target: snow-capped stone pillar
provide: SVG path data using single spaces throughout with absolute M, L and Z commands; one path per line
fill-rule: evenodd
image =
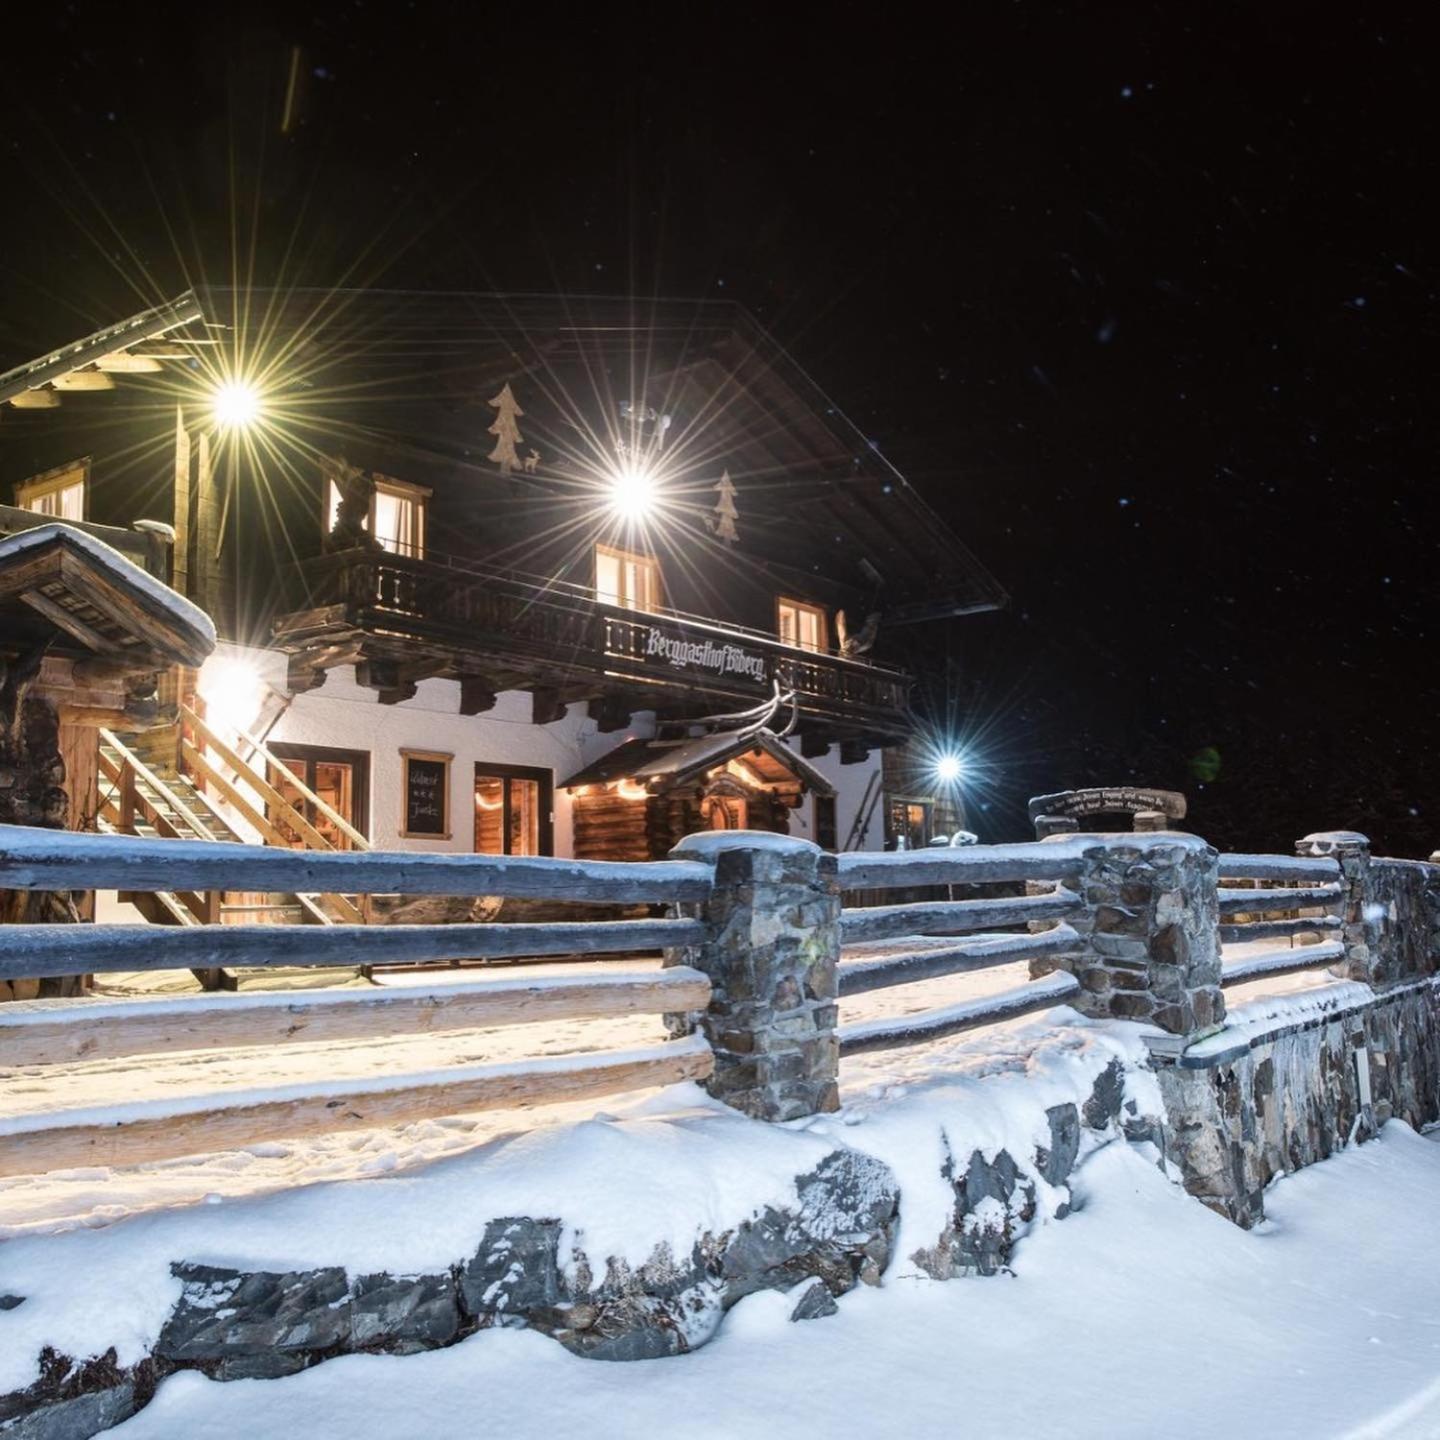
M 714 1049 L 715 1071 L 705 1086 L 715 1097 L 755 1118 L 779 1122 L 838 1108 L 837 968 L 840 946 L 837 859 L 810 842 L 763 832 L 733 831 L 694 834 L 671 850 L 671 858 L 714 865 L 714 888 L 706 901 L 677 908 L 706 922 L 706 939 L 698 946 L 666 951 L 666 965 L 690 965 L 708 974 L 713 986 L 712 1002 L 697 1022 Z M 691 1017 L 670 1017 L 673 1032 L 691 1029 Z
M 1130 835 L 1098 835 L 1083 859 L 1079 883 L 1086 908 L 1068 921 L 1084 938 L 1075 955 L 1063 962 L 1081 982 L 1082 992 L 1072 1003 L 1084 1013 L 1100 1017 L 1145 1021 L 1187 1041 L 1216 1027 L 1225 1017 L 1220 978 L 1217 852 L 1199 837 L 1172 832 Z
M 1371 851 L 1369 838 L 1357 832 L 1338 831 L 1310 834 L 1296 843 L 1296 855 L 1308 858 L 1335 858 L 1341 867 L 1340 881 L 1344 894 L 1341 911 L 1342 928 L 1341 935 L 1346 951 L 1344 974 L 1349 979 L 1371 984 L 1381 984 L 1378 963 L 1382 938 L 1370 904 Z

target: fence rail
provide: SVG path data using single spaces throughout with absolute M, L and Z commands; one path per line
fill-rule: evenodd
M 614 904 L 659 903 L 703 900 L 711 889 L 710 867 L 692 862 L 581 862 L 554 858 L 398 852 L 298 851 L 272 847 L 57 832 L 0 824 L 0 889 L 113 889 L 138 891 L 223 889 L 291 893 L 315 893 L 497 896 Z
M 135 1163 L 329 1130 L 386 1126 L 505 1105 L 545 1104 L 686 1079 L 705 1080 L 717 1096 L 762 1119 L 793 1119 L 835 1103 L 838 1057 L 937 1040 L 1066 1004 L 1092 1017 L 1143 1021 L 1169 1036 L 1172 1054 L 1224 1023 L 1224 989 L 1323 968 L 1384 984 L 1434 970 L 1433 946 L 1406 938 L 1393 915 L 1440 897 L 1440 869 L 1373 865 L 1346 831 L 1347 857 L 1223 855 L 1191 835 L 1077 835 L 1043 843 L 895 854 L 826 856 L 806 842 L 742 832 L 690 838 L 677 860 L 637 864 L 476 855 L 289 850 L 234 843 L 86 835 L 0 825 L 0 890 L 92 890 L 481 896 L 670 908 L 665 918 L 509 924 L 263 925 L 0 925 L 0 980 L 132 970 L 381 964 L 665 952 L 665 965 L 512 971 L 445 984 L 419 977 L 406 986 L 138 1000 L 55 999 L 0 1006 L 0 1066 L 25 1066 L 14 1114 L 0 1120 L 0 1175 L 90 1163 Z M 283 1078 L 286 1046 L 404 1038 L 630 1015 L 664 1015 L 675 1038 L 668 1044 L 381 1075 Z M 215 1055 L 249 1047 L 275 1060 L 263 1086 L 205 1090 L 89 1110 L 68 1101 L 35 1113 L 34 1076 L 114 1061 L 133 1079 L 139 1057 L 183 1051 Z M 877 1017 L 860 996 L 960 976 L 920 1012 Z M 1002 892 L 911 903 L 844 906 L 844 896 L 937 886 Z M 995 969 L 997 992 L 976 996 L 964 976 Z

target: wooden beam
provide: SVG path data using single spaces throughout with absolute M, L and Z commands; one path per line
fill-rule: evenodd
M 124 925 L 0 925 L 0 980 L 100 972 L 245 967 L 401 965 L 428 962 L 641 952 L 700 944 L 706 929 L 695 919 L 642 919 L 601 922 L 409 925 L 283 925 L 256 927 L 209 924 L 190 930 Z M 254 889 L 237 876 L 228 888 Z M 182 883 L 176 879 L 163 888 L 173 890 Z M 227 852 L 239 847 L 216 845 Z
M 1294 856 L 1235 854 L 1220 854 L 1218 865 L 1218 873 L 1221 880 L 1240 878 L 1256 880 L 1327 882 L 1338 880 L 1341 872 L 1338 861 L 1330 857 L 1300 857 Z
M 116 648 L 116 642 L 107 639 L 55 600 L 35 590 L 27 590 L 19 596 L 23 602 L 91 650 L 98 653 L 110 653 Z
M 838 972 L 839 994 L 844 997 L 899 985 L 1011 963 L 1018 959 L 1030 959 L 1044 955 L 1067 954 L 1079 951 L 1083 943 L 1076 930 L 1063 923 L 1039 934 L 994 936 L 958 942 L 952 947 L 923 949 L 842 963 Z
M 101 371 L 86 371 L 82 370 L 55 377 L 50 383 L 56 391 L 67 392 L 90 392 L 115 390 L 115 383 L 111 376 Z
M 1343 900 L 1343 888 L 1338 883 L 1288 889 L 1237 889 L 1221 887 L 1217 890 L 1220 916 L 1228 916 L 1241 913 L 1259 914 L 1337 905 Z
M 84 888 L 138 890 L 213 889 L 292 893 L 444 895 L 500 895 L 517 898 L 624 904 L 699 901 L 710 895 L 712 869 L 702 862 L 585 862 L 555 858 L 424 852 L 302 851 L 263 846 L 57 832 L 22 826 L 0 825 L 0 889 L 76 889 L 77 874 L 84 877 Z
M 78 1112 L 26 1116 L 0 1122 L 0 1176 L 14 1176 L 101 1165 L 135 1165 L 244 1148 L 264 1141 L 390 1127 L 483 1110 L 581 1101 L 612 1093 L 702 1079 L 713 1072 L 713 1055 L 701 1036 L 647 1049 L 536 1060 L 524 1065 L 459 1066 L 437 1082 L 435 1072 L 287 1086 L 287 1099 L 247 1099 L 245 1092 L 228 1091 L 124 1106 L 119 1124 Z
M 1085 908 L 1083 897 L 1064 889 L 1048 894 L 1034 896 L 922 902 L 877 907 L 841 910 L 840 926 L 842 941 L 850 943 L 941 932 L 971 932 L 1021 924 L 1058 920 Z
M 15 409 L 55 409 L 60 405 L 60 397 L 53 390 L 38 388 L 23 391 L 9 398 L 9 402 Z
M 470 675 L 460 675 L 460 692 L 459 713 L 464 716 L 471 716 L 488 711 L 494 707 L 498 697 L 487 678 Z
M 800 752 L 803 758 L 811 759 L 820 758 L 828 754 L 831 743 L 828 736 L 811 730 L 805 730 L 800 733 Z
M 993 996 L 905 1016 L 843 1026 L 839 1032 L 841 1058 L 854 1054 L 935 1040 L 978 1027 L 998 1023 L 1066 1003 L 1080 993 L 1079 982 L 1070 974 L 1058 971 L 1042 979 Z
M 79 684 L 108 688 L 120 686 L 130 690 L 144 676 L 149 676 L 150 683 L 145 687 L 147 693 L 154 692 L 158 684 L 158 670 L 163 667 L 154 655 L 141 653 L 135 656 L 134 660 L 109 658 L 81 658 L 73 662 L 72 677 Z
M 144 641 L 151 649 L 174 660 L 199 666 L 209 653 L 210 643 L 177 627 L 175 620 L 156 602 L 147 600 L 143 591 L 121 590 L 77 553 L 66 550 L 61 559 L 61 576 L 67 588 L 78 598 L 88 603 Z
M 846 765 L 864 762 L 868 757 L 871 748 L 867 741 L 858 739 L 848 739 L 840 741 L 840 764 Z
M 552 687 L 535 687 L 530 691 L 532 702 L 532 724 L 543 725 L 555 722 L 565 717 L 566 709 L 558 690 Z
M 712 990 L 708 977 L 686 966 L 636 972 L 607 968 L 585 976 L 511 975 L 459 984 L 399 986 L 283 994 L 245 991 L 217 1002 L 196 997 L 91 1002 L 82 1000 L 20 1002 L 0 1007 L 0 1051 L 7 1066 L 47 1065 L 184 1051 L 227 1050 L 231 1047 L 420 1035 L 507 1025 L 705 1010 Z
M 1104 842 L 1093 838 L 1059 842 L 1024 842 L 1014 844 L 950 848 L 881 854 L 853 852 L 837 856 L 840 888 L 844 891 L 877 888 L 1026 881 L 1058 881 L 1078 875 L 1086 849 L 1101 847 Z
M 596 721 L 598 732 L 602 734 L 614 733 L 629 727 L 633 714 L 633 707 L 626 698 L 610 695 L 597 699 L 591 699 L 587 705 L 587 715 Z

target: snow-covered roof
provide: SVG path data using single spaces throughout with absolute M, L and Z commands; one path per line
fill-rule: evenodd
M 90 634 L 113 642 L 118 653 L 133 636 L 166 661 L 198 665 L 213 649 L 217 640 L 213 622 L 205 612 L 97 537 L 57 521 L 0 537 L 0 609 L 12 609 L 32 620 L 38 608 L 51 623 L 74 638 Z M 6 581 L 6 572 L 48 549 L 78 558 L 86 569 L 99 573 L 105 584 L 86 586 L 83 596 L 69 595 L 65 565 L 59 561 L 53 571 L 27 578 L 18 594 Z M 49 585 L 58 594 L 42 596 L 51 602 L 51 607 L 32 607 L 23 598 Z M 126 601 L 151 622 L 137 629 L 134 614 L 126 615 Z M 53 617 L 58 610 L 73 615 L 73 629 Z M 95 649 L 87 640 L 83 648 Z
M 770 729 L 728 731 L 677 741 L 630 739 L 562 783 L 562 789 L 630 779 L 657 791 L 678 785 L 732 759 L 748 756 L 758 760 L 774 762 L 758 772 L 767 780 L 783 778 L 778 772 L 787 772 L 808 789 L 822 795 L 834 795 L 834 786 L 813 766 Z

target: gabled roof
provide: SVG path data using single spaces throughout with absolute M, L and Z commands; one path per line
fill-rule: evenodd
M 132 398 L 151 379 L 157 415 L 193 393 L 198 405 L 221 372 L 260 376 L 279 428 L 293 436 L 295 469 L 347 449 L 353 462 L 387 473 L 437 472 L 461 485 L 476 507 L 474 518 L 505 547 L 505 518 L 563 496 L 576 458 L 593 463 L 623 433 L 622 405 L 671 417 L 667 453 L 681 451 L 688 484 L 704 495 L 725 470 L 741 493 L 744 524 L 735 559 L 776 567 L 793 563 L 797 535 L 806 541 L 805 570 L 874 596 L 887 624 L 995 609 L 1006 603 L 1005 592 L 954 532 L 800 365 L 740 306 L 728 301 L 487 293 L 209 289 L 183 295 L 0 376 L 0 401 L 59 403 L 53 384 L 88 390 L 118 382 Z M 508 383 L 523 409 L 524 448 L 538 452 L 535 471 L 501 475 L 490 461 L 494 396 Z M 126 373 L 161 356 L 176 367 L 151 377 Z M 74 417 L 99 408 L 105 397 L 82 395 Z
M 560 788 L 569 789 L 591 784 L 605 784 L 624 779 L 632 780 L 657 793 L 686 783 L 735 758 L 749 761 L 763 780 L 774 782 L 789 774 L 805 788 L 826 797 L 835 793 L 833 785 L 813 766 L 772 731 L 760 729 L 722 732 L 678 741 L 630 739 L 562 783 Z
M 198 667 L 214 648 L 216 638 L 212 622 L 200 609 L 100 540 L 62 523 L 47 523 L 0 538 L 0 635 L 10 642 L 50 638 L 57 652 L 112 659 L 146 670 L 177 663 Z

